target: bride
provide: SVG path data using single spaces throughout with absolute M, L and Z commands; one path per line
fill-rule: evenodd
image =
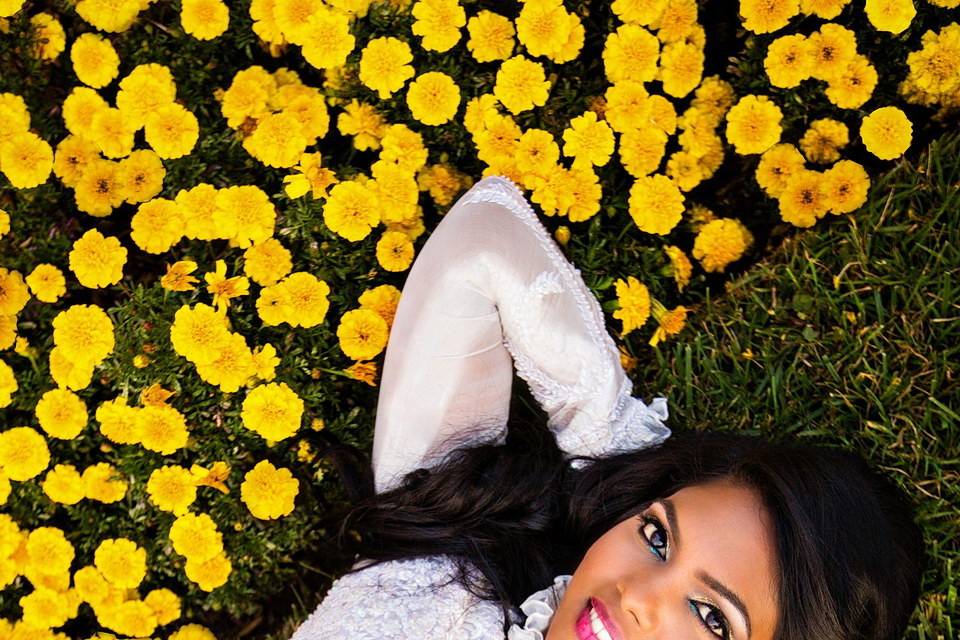
M 658 396 L 649 405 L 634 396 L 596 299 L 544 229 L 520 190 L 507 177 L 491 176 L 476 183 L 446 214 L 421 251 L 406 282 L 389 339 L 378 403 L 372 461 L 376 494 L 355 508 L 342 526 L 363 533 L 362 552 L 352 570 L 335 582 L 323 601 L 293 635 L 292 640 L 382 639 L 639 640 L 899 640 L 916 605 L 924 556 L 921 535 L 905 495 L 856 456 L 837 450 L 720 432 L 670 433 L 666 399 Z M 546 425 L 509 416 L 513 366 L 548 417 Z

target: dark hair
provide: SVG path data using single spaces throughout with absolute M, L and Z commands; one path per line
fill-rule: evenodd
M 912 517 L 913 509 L 905 493 L 851 452 L 820 446 L 773 442 L 760 437 L 720 432 L 676 432 L 661 445 L 593 460 L 581 469 L 571 468 L 542 420 L 511 416 L 506 444 L 457 448 L 436 468 L 409 473 L 399 487 L 361 502 L 345 519 L 342 531 L 352 528 L 362 534 L 359 556 L 378 561 L 447 553 L 458 562 L 458 579 L 475 595 L 503 606 L 506 632 L 511 610 L 533 592 L 550 585 L 555 575 L 572 573 L 591 544 L 617 523 L 639 512 L 648 503 L 687 486 L 727 478 L 757 490 L 773 522 L 779 575 L 777 640 L 899 640 L 918 600 L 925 554 L 921 532 Z M 471 578 L 469 567 L 479 568 L 483 579 Z

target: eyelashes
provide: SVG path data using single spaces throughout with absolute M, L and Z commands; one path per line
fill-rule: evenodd
M 708 603 L 689 599 L 689 607 L 703 628 L 713 637 L 722 640 L 732 640 L 728 625 L 721 611 L 716 607 Z M 642 522 L 638 530 L 651 552 L 662 562 L 666 562 L 666 555 L 669 539 L 667 531 L 658 518 L 650 514 L 641 515 Z

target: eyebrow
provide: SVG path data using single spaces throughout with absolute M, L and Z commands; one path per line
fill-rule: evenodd
M 727 600 L 737 609 L 744 619 L 748 638 L 752 636 L 750 618 L 745 605 L 742 600 L 737 594 L 722 583 L 705 572 L 699 571 L 696 576 L 708 586 Z M 676 505 L 668 498 L 658 500 L 663 507 L 672 533 L 674 543 L 679 551 L 681 547 L 680 532 L 677 522 Z

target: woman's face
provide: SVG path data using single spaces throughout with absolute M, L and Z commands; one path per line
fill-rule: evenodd
M 752 490 L 725 480 L 686 487 L 611 528 L 591 546 L 575 572 L 551 622 L 546 640 L 772 640 L 777 623 L 777 583 L 775 549 L 772 527 L 758 495 Z M 601 624 L 591 619 L 598 616 Z

